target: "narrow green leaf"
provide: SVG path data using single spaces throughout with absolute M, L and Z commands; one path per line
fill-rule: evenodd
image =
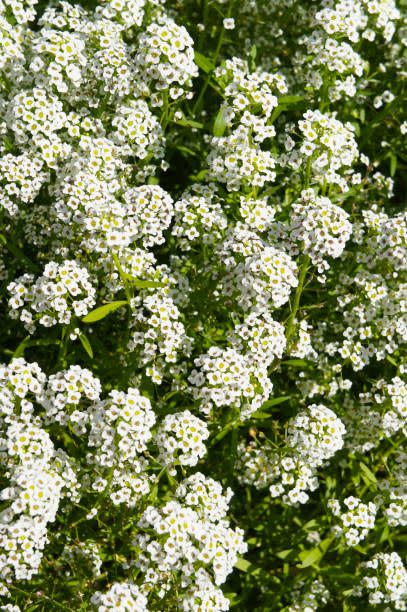
M 156 281 L 144 280 L 136 278 L 129 274 L 125 273 L 123 273 L 123 278 L 124 276 L 125 280 L 132 284 L 134 287 L 142 289 L 151 288 L 164 287 L 166 284 L 162 282 Z
M 390 157 L 390 174 L 392 178 L 395 174 L 397 169 L 397 165 L 398 159 L 397 161 L 397 156 L 393 154 L 391 154 Z
M 252 573 L 257 569 L 253 564 L 246 560 L 242 558 L 238 558 L 237 562 L 236 562 L 234 567 L 239 570 L 245 573 Z
M 376 484 L 377 482 L 376 476 L 374 474 L 368 467 L 367 465 L 362 462 L 360 462 L 360 467 L 363 473 L 366 477 L 369 482 L 372 483 Z
M 273 415 L 267 413 L 265 412 L 257 411 L 253 413 L 250 418 L 253 419 L 267 419 L 272 417 Z
M 107 315 L 121 307 L 128 304 L 127 300 L 121 300 L 106 304 L 95 309 L 82 318 L 82 322 L 87 323 L 92 323 L 100 320 L 106 317 Z
M 285 560 L 293 551 L 293 549 L 285 549 L 287 550 L 283 550 L 276 553 L 274 554 L 280 559 Z
M 334 538 L 335 537 L 331 536 L 322 541 L 318 546 L 310 550 L 300 552 L 298 556 L 302 563 L 297 566 L 303 569 L 312 565 L 318 564 L 327 551 Z
M 195 51 L 194 58 L 194 60 L 198 67 L 206 73 L 212 72 L 213 71 L 215 67 L 211 60 L 199 52 Z
M 282 105 L 288 105 L 297 104 L 300 102 L 304 101 L 306 99 L 302 96 L 298 95 L 285 95 L 287 96 L 282 96 L 278 98 L 278 102 L 279 106 Z
M 257 53 L 257 48 L 255 44 L 253 44 L 250 51 L 249 58 L 250 68 L 253 72 L 255 70 Z
M 391 356 L 390 355 L 386 355 L 386 360 L 393 365 L 398 368 L 398 364 L 395 359 Z
M 180 119 L 173 122 L 176 124 L 185 127 L 190 127 L 200 129 L 204 128 L 204 124 L 185 117 L 183 117 Z
M 12 358 L 18 358 L 23 356 L 24 354 L 25 349 L 27 346 L 31 338 L 32 337 L 28 335 L 23 339 L 17 347 L 12 356 Z
M 310 366 L 309 362 L 306 361 L 302 359 L 290 359 L 282 362 L 283 364 L 288 365 L 294 367 L 308 367 Z
M 291 398 L 288 396 L 279 396 L 281 397 L 272 398 L 268 400 L 262 404 L 261 409 L 262 411 L 272 407 L 280 404 L 289 400 Z
M 79 333 L 79 339 L 83 347 L 90 358 L 93 359 L 93 351 L 90 343 L 89 340 L 85 334 L 81 333 L 80 335 Z
M 215 119 L 213 127 L 213 135 L 216 137 L 222 137 L 225 131 L 227 126 L 226 122 L 225 117 L 224 107 L 222 106 L 219 111 Z

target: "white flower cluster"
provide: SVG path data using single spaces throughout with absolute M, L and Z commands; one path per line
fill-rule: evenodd
M 62 263 L 52 262 L 46 264 L 42 275 L 36 279 L 33 274 L 25 274 L 9 284 L 7 288 L 11 296 L 9 300 L 10 316 L 23 322 L 28 331 L 34 333 L 37 322 L 47 328 L 59 324 L 69 324 L 73 317 L 83 317 L 90 311 L 95 302 L 96 290 L 92 283 L 89 273 L 86 268 L 79 266 L 75 260 L 66 260 Z
M 177 238 L 177 245 L 185 251 L 189 251 L 198 240 L 204 244 L 215 244 L 221 239 L 222 231 L 227 227 L 228 221 L 222 210 L 221 204 L 215 193 L 215 188 L 211 185 L 200 187 L 198 184 L 182 194 L 182 196 L 174 205 L 174 223 L 171 230 L 171 234 Z
M 270 206 L 266 198 L 246 198 L 241 195 L 239 211 L 242 218 L 247 227 L 254 231 L 263 232 L 270 228 L 273 223 L 275 212 L 274 208 Z
M 221 82 L 224 87 L 225 102 L 220 111 L 225 117 L 227 125 L 231 127 L 236 123 L 251 129 L 254 134 L 254 141 L 258 143 L 275 136 L 275 128 L 268 124 L 274 109 L 279 104 L 277 95 L 287 93 L 288 89 L 284 76 L 279 73 L 274 74 L 263 71 L 250 72 L 247 62 L 235 56 L 216 69 L 215 74 L 216 79 Z M 257 113 L 252 113 L 255 106 Z
M 76 365 L 68 367 L 69 369 L 57 373 L 49 377 L 43 395 L 39 401 L 45 410 L 44 423 L 57 423 L 62 426 L 70 426 L 76 435 L 82 435 L 86 433 L 86 427 L 89 423 L 89 407 L 90 403 L 99 400 L 101 392 L 101 385 L 100 380 L 93 375 L 89 370 Z
M 345 428 L 343 424 L 333 411 L 321 404 L 312 404 L 304 411 L 302 411 L 290 421 L 287 439 L 289 446 L 295 448 L 304 459 L 308 459 L 310 465 L 315 466 L 321 465 L 343 447 L 344 440 Z
M 161 125 L 151 112 L 146 102 L 142 100 L 135 100 L 125 105 L 117 107 L 115 116 L 112 121 L 112 125 L 115 129 L 111 134 L 112 140 L 123 146 L 127 145 L 129 148 L 129 155 L 133 154 L 140 159 L 145 159 L 149 154 L 160 159 L 163 155 L 163 137 Z
M 310 256 L 312 263 L 318 267 L 318 271 L 322 273 L 330 267 L 326 259 L 331 257 L 336 258 L 341 255 L 352 232 L 352 226 L 348 219 L 349 215 L 341 208 L 333 204 L 328 198 L 316 196 L 311 188 L 302 192 L 300 200 L 293 203 L 290 215 L 290 239 L 299 245 L 298 249 Z
M 129 351 L 138 353 L 142 364 L 146 366 L 146 373 L 156 384 L 161 384 L 168 365 L 174 364 L 177 360 L 179 354 L 188 354 L 190 349 L 190 340 L 186 334 L 184 325 L 180 320 L 181 314 L 172 297 L 158 290 L 155 294 L 134 298 L 131 303 L 133 314 L 131 325 L 132 335 L 128 345 Z
M 380 378 L 369 392 L 359 394 L 359 403 L 357 416 L 351 410 L 346 418 L 348 434 L 347 446 L 362 452 L 366 452 L 377 446 L 383 438 L 390 438 L 400 431 L 406 434 L 407 430 L 407 384 L 399 377 L 394 377 L 389 383 Z
M 34 201 L 44 183 L 48 180 L 49 176 L 47 172 L 44 168 L 44 163 L 40 156 L 36 156 L 23 153 L 20 155 L 5 154 L 0 160 L 0 205 L 11 215 L 16 215 L 19 209 L 17 202 L 28 204 Z
M 390 216 L 382 212 L 380 214 L 370 211 L 363 211 L 363 218 L 366 229 L 367 237 L 367 249 L 363 249 L 358 255 L 358 259 L 370 268 L 374 266 L 377 261 L 374 256 L 379 257 L 379 261 L 385 260 L 396 272 L 404 269 L 407 258 L 407 213 L 401 213 L 394 216 Z
M 0 461 L 6 482 L 0 493 L 2 504 L 0 527 L 0 577 L 10 583 L 14 577 L 18 580 L 28 580 L 38 571 L 44 548 L 47 543 L 47 525 L 55 520 L 61 501 L 65 498 L 77 499 L 78 486 L 75 472 L 70 460 L 64 451 L 56 449 L 48 433 L 39 424 L 33 413 L 33 404 L 29 398 L 37 401 L 41 398 L 45 376 L 36 364 L 28 364 L 22 359 L 17 359 L 11 362 L 10 367 L 1 366 L 1 394 L 5 401 L 2 411 L 2 418 L 0 438 Z
M 194 61 L 193 42 L 187 31 L 183 26 L 179 26 L 169 18 L 165 17 L 158 23 L 154 23 L 147 27 L 138 39 L 138 52 L 136 56 L 136 63 L 141 85 L 146 83 L 159 92 L 163 91 L 168 92 L 169 97 L 174 100 L 182 96 L 191 84 L 191 80 L 198 75 L 198 70 Z M 156 103 L 152 97 L 152 104 L 162 105 L 162 97 L 156 97 Z
M 264 245 L 255 234 L 252 243 L 249 247 L 250 255 L 240 251 L 239 238 L 246 239 L 242 229 L 238 227 L 237 239 L 223 245 L 223 253 L 230 255 L 223 261 L 227 267 L 227 274 L 224 281 L 224 292 L 238 299 L 238 303 L 245 311 L 257 307 L 265 307 L 274 306 L 278 308 L 287 302 L 291 292 L 298 284 L 296 263 L 287 253 L 272 246 Z M 230 251 L 234 252 L 231 257 Z M 247 248 L 247 243 L 243 244 Z
M 321 578 L 312 581 L 311 584 L 307 585 L 301 589 L 295 591 L 292 595 L 292 599 L 295 603 L 291 604 L 288 608 L 288 612 L 317 612 L 317 610 L 329 603 L 330 593 Z
M 46 377 L 37 363 L 28 363 L 22 358 L 15 358 L 7 365 L 4 364 L 0 365 L 0 424 L 13 425 L 17 415 L 21 422 L 30 423 L 34 412 L 34 401 L 38 398 L 42 397 L 44 386 L 46 381 Z
M 275 128 L 271 123 L 272 111 L 278 104 L 277 94 L 287 93 L 287 85 L 282 74 L 273 74 L 262 71 L 250 72 L 247 62 L 236 57 L 227 61 L 215 71 L 215 78 L 222 84 L 226 101 L 220 108 L 219 115 L 230 132 L 229 136 L 214 136 L 211 141 L 211 150 L 208 157 L 209 173 L 210 178 L 226 184 L 228 191 L 238 191 L 242 185 L 261 187 L 275 180 L 275 159 L 268 151 L 261 148 L 260 144 L 267 139 L 275 136 Z
M 394 23 L 400 16 L 400 11 L 396 8 L 394 0 L 380 0 L 373 2 L 366 0 L 358 0 L 355 2 L 349 2 L 349 0 L 341 0 L 334 2 L 330 0 L 322 10 L 317 12 L 315 18 L 328 34 L 341 34 L 346 36 L 353 42 L 358 42 L 361 37 L 370 40 L 374 40 L 376 34 L 373 28 L 377 28 L 382 31 L 383 35 L 386 40 L 390 40 L 393 36 L 395 27 Z
M 388 479 L 384 479 L 380 484 L 380 501 L 384 502 L 385 506 L 383 512 L 388 524 L 392 527 L 400 526 L 407 527 L 407 454 L 403 451 L 399 451 L 394 455 L 391 467 L 391 474 Z
M 99 612 L 108 612 L 112 610 L 119 612 L 124 612 L 128 611 L 137 612 L 148 612 L 146 596 L 140 591 L 139 587 L 129 582 L 115 582 L 105 593 L 95 592 L 91 599 L 91 602 Z
M 250 185 L 261 187 L 270 182 L 274 182 L 276 177 L 275 168 L 276 164 L 275 159 L 269 151 L 264 151 L 258 147 L 252 147 L 248 128 L 240 124 L 230 136 L 214 137 L 211 142 L 212 149 L 208 157 L 208 164 L 210 169 L 209 178 L 226 184 L 228 191 L 239 191 L 242 185 Z
M 133 544 L 139 552 L 134 564 L 147 574 L 149 582 L 160 585 L 160 590 L 163 595 L 170 586 L 167 581 L 172 572 L 177 571 L 182 575 L 181 585 L 189 590 L 188 598 L 191 598 L 191 589 L 195 590 L 195 573 L 199 566 L 206 568 L 206 577 L 219 586 L 224 582 L 237 560 L 237 555 L 245 552 L 246 546 L 243 541 L 241 529 L 230 528 L 226 515 L 231 494 L 229 490 L 224 495 L 219 484 L 211 479 L 197 473 L 181 483 L 177 491 L 177 500 L 171 501 L 159 508 L 149 506 L 144 512 L 139 522 L 140 530 L 146 530 L 135 537 Z M 202 574 L 198 574 L 197 589 L 199 598 L 202 598 Z
M 366 538 L 370 530 L 374 529 L 377 507 L 372 501 L 365 505 L 358 497 L 348 496 L 343 502 L 347 509 L 345 512 L 341 512 L 341 503 L 336 499 L 329 499 L 327 505 L 334 516 L 338 518 L 339 524 L 334 526 L 335 533 L 344 537 L 347 545 L 351 547 L 357 545 Z
M 325 114 L 317 110 L 308 110 L 297 124 L 302 138 L 299 148 L 292 148 L 296 145 L 294 141 L 289 135 L 285 146 L 288 151 L 287 158 L 288 165 L 294 169 L 298 169 L 303 163 L 307 165 L 314 181 L 323 183 L 336 184 L 343 192 L 348 190 L 347 180 L 339 173 L 345 169 L 350 169 L 354 161 L 358 158 L 359 154 L 354 132 L 354 126 L 349 122 L 344 124 L 332 115 Z
M 396 610 L 405 610 L 407 606 L 407 571 L 400 556 L 395 552 L 390 553 L 379 553 L 373 556 L 373 558 L 361 564 L 362 570 L 364 574 L 359 585 L 354 590 L 354 596 L 361 597 L 367 595 L 369 604 L 373 606 L 382 605 L 389 605 Z
M 289 352 L 290 356 L 300 358 L 306 358 L 312 360 L 317 360 L 318 354 L 314 349 L 312 345 L 312 334 L 313 330 L 311 325 L 304 319 L 300 321 L 295 320 L 296 324 L 296 332 L 291 342 L 290 350 Z M 312 398 L 312 393 L 308 393 L 308 397 Z
M 343 340 L 338 342 L 334 347 L 342 358 L 350 361 L 352 368 L 356 371 L 363 369 L 374 359 L 380 361 L 395 352 L 399 346 L 407 340 L 407 317 L 405 311 L 405 303 L 407 292 L 407 284 L 394 282 L 391 278 L 364 270 L 352 276 L 342 276 L 343 285 L 339 284 L 336 290 L 338 294 L 337 309 L 341 314 L 343 322 Z
M 271 393 L 273 386 L 268 376 L 266 367 L 252 362 L 233 348 L 222 349 L 213 345 L 206 354 L 201 355 L 194 360 L 195 368 L 188 377 L 188 379 L 194 400 L 198 401 L 200 411 L 208 415 L 212 414 L 215 408 L 228 407 L 239 409 L 241 418 L 247 418 L 267 400 Z
M 149 400 L 145 397 L 135 388 L 129 388 L 127 392 L 111 391 L 107 400 L 96 402 L 90 407 L 90 423 L 89 446 L 96 450 L 88 459 L 100 466 L 109 467 L 116 466 L 124 468 L 137 462 L 138 455 L 145 450 L 152 435 L 151 429 L 156 419 Z
M 192 414 L 188 409 L 183 411 L 165 416 L 158 429 L 155 436 L 155 441 L 158 446 L 159 450 L 158 460 L 167 466 L 176 465 L 176 462 L 183 466 L 194 466 L 206 453 L 206 448 L 204 442 L 209 436 L 209 432 L 206 423 Z
M 285 331 L 283 326 L 272 318 L 270 314 L 267 310 L 260 310 L 249 313 L 245 318 L 242 323 L 236 325 L 233 331 L 228 334 L 228 339 L 231 346 L 241 354 L 245 356 L 251 363 L 267 367 L 271 365 L 275 359 L 281 359 L 286 345 Z
M 306 409 L 301 411 L 287 423 L 287 431 L 286 448 L 277 450 L 267 446 L 260 448 L 253 441 L 247 445 L 241 443 L 238 450 L 237 471 L 237 478 L 244 484 L 250 484 L 258 488 L 269 486 L 271 497 L 281 497 L 284 504 L 293 505 L 306 503 L 309 498 L 307 491 L 314 491 L 318 486 L 317 469 L 323 465 L 338 451 L 342 448 L 345 428 L 342 422 L 332 411 L 321 404 L 312 404 Z

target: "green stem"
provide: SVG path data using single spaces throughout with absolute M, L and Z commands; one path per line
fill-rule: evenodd
M 211 78 L 211 72 L 209 72 L 205 80 L 205 82 L 195 103 L 192 110 L 192 116 L 194 117 L 198 110 L 200 110 L 203 99 L 207 89 L 209 86 Z M 221 30 L 215 51 L 212 62 L 215 67 L 224 41 L 225 30 L 222 23 Z M 227 13 L 227 18 L 229 18 L 231 14 L 232 6 L 233 2 L 230 2 Z
M 287 348 L 289 348 L 289 344 L 295 332 L 295 321 L 296 317 L 300 304 L 301 297 L 304 287 L 306 275 L 309 268 L 310 262 L 309 256 L 305 256 L 300 266 L 298 284 L 294 298 L 291 313 L 288 319 L 287 323 L 286 332 Z
M 63 368 L 67 365 L 66 356 L 70 339 L 70 335 L 72 327 L 72 323 L 62 329 L 61 338 L 59 345 L 59 348 L 57 360 L 58 367 L 62 367 Z
M 126 275 L 122 267 L 119 259 L 117 254 L 114 252 L 112 252 L 112 256 L 118 272 L 123 283 L 124 289 L 126 296 L 126 297 L 130 305 L 130 302 L 133 297 L 133 296 L 128 286 Z

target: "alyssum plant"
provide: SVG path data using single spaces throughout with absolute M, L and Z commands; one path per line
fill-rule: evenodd
M 407 334 L 405 173 L 405 95 L 407 23 L 396 0 L 107 0 L 95 1 L 0 0 L 0 278 L 1 282 L 0 449 L 0 609 L 8 611 L 222 611 L 407 610 L 406 534 L 407 516 L 407 392 L 403 347 Z

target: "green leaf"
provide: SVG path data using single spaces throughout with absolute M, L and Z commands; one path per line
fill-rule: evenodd
M 285 365 L 288 365 L 294 367 L 303 367 L 305 368 L 310 367 L 310 363 L 302 359 L 291 359 L 281 362 Z
M 302 563 L 297 566 L 303 569 L 312 565 L 317 565 L 323 557 L 327 551 L 334 538 L 335 537 L 331 536 L 322 541 L 318 546 L 310 550 L 300 552 L 298 556 Z
M 390 355 L 386 355 L 386 360 L 394 366 L 398 368 L 398 364 L 395 359 L 391 356 Z
M 306 99 L 302 96 L 298 95 L 285 95 L 287 96 L 282 96 L 278 98 L 278 102 L 279 106 L 281 105 L 285 105 L 285 106 L 294 104 L 298 104 L 298 103 L 303 101 Z
M 215 67 L 211 60 L 199 52 L 195 51 L 194 58 L 196 65 L 202 70 L 206 73 L 212 72 L 213 71 Z
M 31 336 L 26 336 L 20 343 L 17 347 L 12 356 L 14 358 L 18 358 L 23 356 L 24 354 L 25 349 L 28 345 L 29 342 L 31 338 Z
M 242 558 L 238 558 L 237 562 L 236 562 L 234 567 L 239 570 L 245 573 L 252 573 L 259 570 L 253 564 L 246 560 Z
M 251 419 L 267 419 L 272 417 L 273 415 L 266 413 L 267 412 L 256 411 L 251 415 Z
M 222 137 L 226 129 L 227 125 L 225 120 L 225 116 L 224 107 L 222 106 L 219 111 L 215 119 L 213 127 L 213 135 L 216 137 Z
M 253 44 L 250 50 L 249 59 L 250 68 L 253 72 L 255 70 L 257 53 L 257 48 L 255 44 Z
M 287 401 L 290 399 L 290 396 L 281 396 L 279 397 L 273 398 L 268 400 L 262 404 L 261 409 L 262 411 Z
M 163 287 L 167 285 L 162 282 L 156 281 L 144 280 L 136 278 L 129 274 L 123 272 L 123 278 L 130 283 L 135 287 L 141 289 Z
M 398 159 L 397 161 L 397 156 L 393 154 L 391 154 L 390 157 L 390 174 L 392 178 L 395 174 L 397 169 L 397 165 Z
M 90 358 L 93 359 L 93 351 L 90 343 L 89 340 L 85 334 L 81 333 L 80 335 L 79 333 L 79 339 L 83 347 Z
M 104 318 L 109 314 L 121 307 L 128 304 L 128 300 L 121 300 L 106 304 L 95 309 L 82 318 L 82 322 L 87 323 L 92 323 L 100 320 Z
M 274 554 L 280 559 L 285 560 L 293 551 L 293 549 L 285 549 L 287 550 L 283 550 L 276 553 Z
M 190 127 L 200 129 L 204 128 L 204 124 L 185 117 L 183 117 L 180 119 L 173 122 L 176 124 L 185 127 Z
M 359 463 L 360 467 L 363 473 L 362 475 L 364 475 L 370 484 L 371 483 L 376 484 L 377 482 L 376 476 L 374 474 L 368 467 L 367 465 L 362 462 Z

